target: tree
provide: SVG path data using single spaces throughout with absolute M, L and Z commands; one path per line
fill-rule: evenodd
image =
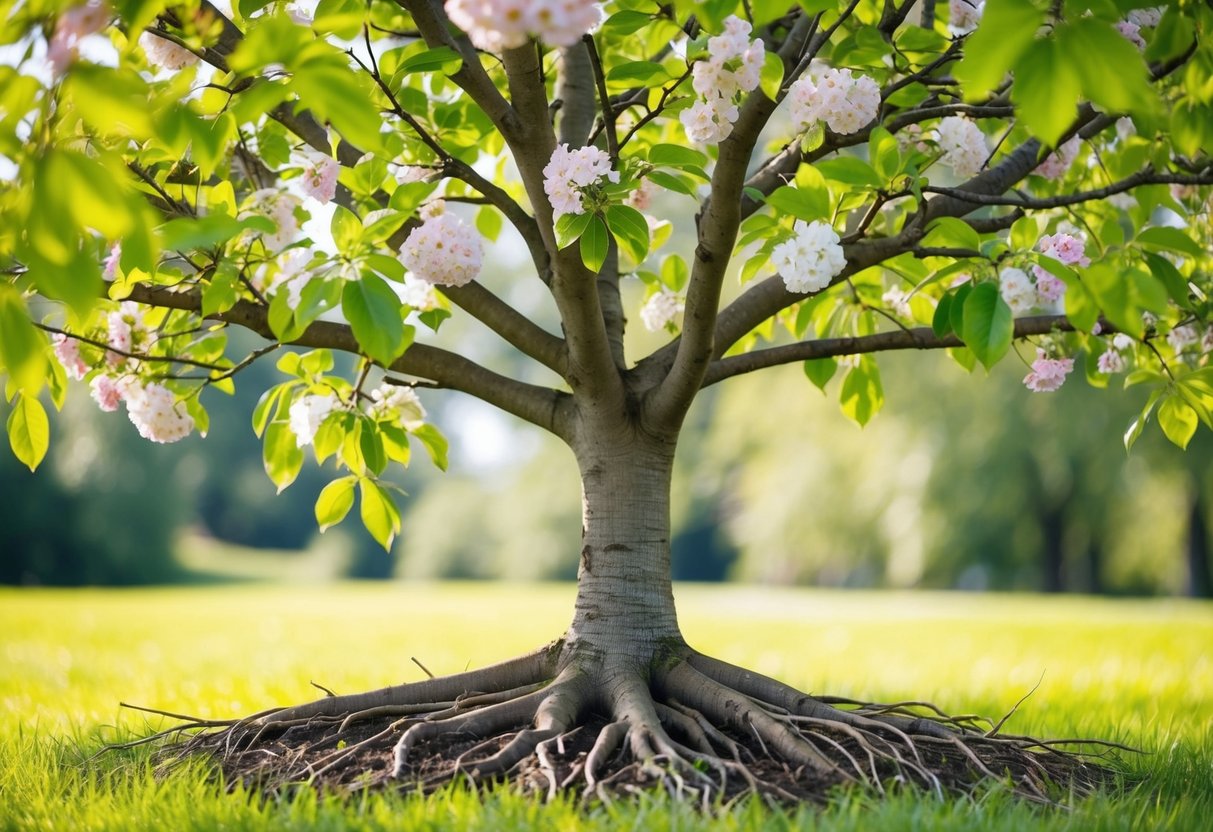
M 419 746 L 467 735 L 488 739 L 450 767 L 486 779 L 533 758 L 549 776 L 570 730 L 600 717 L 580 779 L 594 787 L 618 748 L 642 772 L 652 761 L 708 790 L 720 779 L 783 795 L 843 779 L 901 774 L 933 785 L 1009 768 L 1022 790 L 1040 794 L 1038 765 L 1062 779 L 1086 777 L 1070 755 L 1034 753 L 1029 742 L 900 706 L 858 705 L 812 696 L 697 652 L 680 635 L 670 582 L 669 478 L 683 416 L 702 389 L 767 367 L 798 362 L 818 385 L 842 369 L 841 408 L 863 425 L 883 401 L 877 354 L 893 349 L 948 349 L 961 364 L 992 366 L 1024 339 L 1037 345 L 1026 386 L 1042 393 L 1063 384 L 1079 351 L 1151 392 L 1128 442 L 1154 417 L 1170 439 L 1184 446 L 1213 405 L 1207 299 L 1213 98 L 1208 8 L 1188 1 L 1140 11 L 1132 0 L 1053 3 L 991 0 L 984 6 L 953 0 L 945 17 L 933 3 L 853 0 L 574 3 L 537 0 L 322 1 L 313 19 L 279 3 L 243 0 L 227 15 L 206 0 L 5 4 L 4 40 L 25 51 L 3 74 L 3 146 L 16 177 L 3 189 L 5 280 L 0 298 L 12 448 L 32 468 L 44 454 L 49 430 L 39 391 L 61 403 L 67 374 L 87 379 L 103 409 L 120 407 L 152 441 L 171 441 L 208 425 L 200 391 L 228 388 L 241 370 L 286 343 L 312 349 L 278 360 L 287 380 L 267 390 L 253 416 L 270 477 L 283 489 L 301 469 L 304 446 L 343 469 L 315 504 L 322 529 L 342 520 L 358 497 L 363 523 L 387 546 L 399 530 L 399 512 L 379 477 L 391 461 L 407 463 L 414 439 L 442 466 L 446 442 L 427 421 L 415 390 L 456 389 L 553 433 L 570 447 L 581 475 L 583 531 L 573 623 L 557 642 L 492 668 L 264 713 L 200 741 L 238 753 L 286 730 L 324 732 L 310 768 L 357 778 L 361 751 L 394 745 L 393 775 L 414 778 Z M 483 246 L 509 227 L 557 314 L 560 334 L 479 280 Z M 526 366 L 498 371 L 417 328 L 437 330 L 451 311 L 474 318 L 514 348 Z M 672 337 L 638 361 L 629 354 L 622 286 L 629 275 L 647 287 L 641 320 Z M 658 257 L 671 226 L 642 213 L 652 198 L 694 221 L 694 246 Z M 785 777 L 740 761 L 738 738 L 808 774 Z M 252 329 L 268 343 L 243 357 L 224 354 L 228 327 Z M 353 379 L 333 373 L 332 350 L 362 356 Z M 335 200 L 328 232 L 300 223 Z M 364 721 L 398 720 L 362 734 Z M 49 70 L 28 69 L 45 50 Z

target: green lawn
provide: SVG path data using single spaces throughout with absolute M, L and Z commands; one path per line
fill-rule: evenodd
M 191 771 L 156 782 L 142 754 L 112 755 L 85 766 L 82 760 L 103 741 L 161 725 L 117 706 L 121 700 L 202 716 L 226 717 L 315 697 L 310 680 L 341 693 L 421 678 L 412 656 L 439 674 L 506 658 L 558 636 L 572 611 L 570 585 L 402 584 L 273 588 L 254 586 L 118 591 L 0 590 L 0 829 L 639 829 L 1071 829 L 1075 830 L 1208 829 L 1213 810 L 1213 605 L 1171 601 L 1123 601 L 978 595 L 853 593 L 684 586 L 677 591 L 685 634 L 696 647 L 810 690 L 871 699 L 928 698 L 950 710 L 1001 714 L 1040 681 L 1008 728 L 1020 733 L 1112 738 L 1152 752 L 1129 762 L 1147 783 L 1132 793 L 1086 800 L 1070 812 L 1038 809 L 992 791 L 978 800 L 941 802 L 920 793 L 879 801 L 860 793 L 841 794 L 831 806 L 786 814 L 750 804 L 707 818 L 661 799 L 578 812 L 573 804 L 544 805 L 499 792 L 483 802 L 460 791 L 426 798 L 375 797 L 346 804 L 307 796 L 284 804 L 224 795 Z

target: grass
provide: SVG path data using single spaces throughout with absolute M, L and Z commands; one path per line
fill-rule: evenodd
M 143 753 L 114 754 L 83 763 L 102 742 L 148 732 L 164 723 L 117 707 L 121 700 L 203 716 L 225 717 L 316 697 L 311 680 L 341 693 L 421 678 L 414 656 L 437 674 L 493 662 L 543 643 L 562 631 L 571 612 L 571 585 L 406 584 L 281 587 L 249 586 L 117 591 L 0 590 L 0 829 L 298 829 L 687 830 L 878 829 L 1089 830 L 1206 829 L 1213 810 L 1213 605 L 1185 602 L 685 587 L 677 591 L 685 634 L 699 648 L 813 691 L 874 699 L 927 698 L 950 710 L 1002 714 L 1039 682 L 1008 728 L 1019 733 L 1113 738 L 1151 751 L 1127 762 L 1147 783 L 1131 792 L 1083 801 L 1071 812 L 1045 810 L 1012 800 L 995 788 L 977 799 L 941 801 L 916 792 L 879 800 L 860 792 L 842 792 L 828 807 L 780 813 L 751 802 L 708 818 L 661 797 L 584 811 L 568 801 L 546 806 L 499 789 L 485 799 L 457 790 L 423 798 L 378 795 L 346 803 L 305 793 L 293 800 L 265 803 L 244 795 L 221 795 L 197 768 L 157 781 Z

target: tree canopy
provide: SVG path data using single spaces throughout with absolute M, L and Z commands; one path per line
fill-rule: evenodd
M 606 395 L 625 376 L 651 384 L 657 411 L 680 412 L 699 388 L 775 364 L 801 362 L 810 381 L 824 387 L 835 375 L 843 412 L 862 425 L 882 406 L 879 351 L 946 347 L 962 366 L 993 366 L 1029 338 L 1027 387 L 1056 390 L 1079 360 L 1089 383 L 1140 386 L 1149 391 L 1126 445 L 1153 419 L 1174 443 L 1185 446 L 1213 406 L 1208 264 L 1213 98 L 1209 8 L 1193 2 L 1150 7 L 1128 0 L 922 4 L 887 2 L 542 3 L 325 1 L 309 8 L 281 2 L 4 2 L 7 62 L 0 70 L 0 160 L 10 172 L 0 189 L 0 315 L 10 443 L 19 460 L 35 468 L 50 441 L 44 400 L 61 407 L 71 378 L 87 380 L 101 408 L 124 408 L 145 438 L 167 442 L 209 427 L 203 390 L 229 391 L 241 370 L 287 343 L 314 349 L 278 358 L 284 381 L 267 390 L 254 416 L 269 476 L 283 489 L 298 475 L 307 445 L 343 469 L 315 506 L 321 528 L 342 520 L 360 493 L 362 519 L 385 546 L 399 530 L 399 512 L 380 476 L 389 462 L 409 463 L 411 436 L 442 466 L 446 441 L 427 421 L 415 389 L 456 388 L 558 433 L 555 401 L 568 390 Z M 555 303 L 562 334 L 510 301 L 512 287 L 479 280 L 486 248 L 523 247 Z M 441 325 L 453 311 L 481 321 L 533 365 L 514 374 L 496 372 L 442 340 Z M 640 360 L 626 353 L 623 331 L 630 316 L 671 339 Z M 230 354 L 227 327 L 256 330 L 270 342 L 248 353 Z M 332 349 L 364 358 L 351 378 L 333 371 Z M 623 309 L 620 279 L 644 285 L 642 307 Z M 694 245 L 673 233 L 694 215 Z

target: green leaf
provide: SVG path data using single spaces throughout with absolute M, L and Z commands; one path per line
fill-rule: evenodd
M 364 230 L 361 222 L 355 214 L 343 206 L 337 205 L 333 213 L 331 221 L 331 233 L 338 251 L 347 256 L 354 255 L 362 239 Z
M 418 438 L 426 449 L 431 461 L 439 470 L 446 471 L 448 463 L 448 442 L 441 432 L 434 425 L 425 424 L 412 431 L 412 435 Z
M 964 305 L 974 288 L 974 284 L 970 282 L 964 284 L 955 290 L 952 301 L 949 305 L 949 322 L 951 330 L 963 339 L 964 325 Z
M 320 532 L 324 532 L 330 527 L 339 523 L 345 518 L 354 503 L 354 488 L 357 478 L 353 476 L 346 476 L 330 482 L 320 493 L 315 504 L 315 513 Z
M 1167 250 L 1176 251 L 1198 260 L 1205 256 L 1206 251 L 1181 229 L 1165 226 L 1145 228 L 1136 236 L 1136 242 L 1146 248 L 1156 250 Z
M 411 56 L 401 63 L 398 72 L 406 73 L 425 72 L 440 72 L 447 75 L 454 74 L 462 67 L 462 57 L 459 53 L 447 46 L 439 46 Z
M 803 189 L 784 185 L 778 188 L 766 197 L 766 203 L 779 212 L 807 222 L 826 219 L 830 216 L 829 194 L 824 188 L 816 189 Z
M 1108 319 L 1119 329 L 1137 338 L 1142 337 L 1144 330 L 1141 313 L 1148 311 L 1159 315 L 1167 309 L 1168 298 L 1165 286 L 1150 273 L 1138 267 L 1115 267 L 1107 263 L 1100 262 L 1093 264 L 1084 271 L 1084 284 L 1090 291 Z
M 1124 435 L 1123 440 L 1126 451 L 1130 451 L 1137 440 L 1141 435 L 1158 401 L 1165 391 L 1161 388 L 1153 391 L 1149 397 L 1141 412 L 1130 424 Z
M 1172 300 L 1182 307 L 1187 308 L 1190 302 L 1190 293 L 1188 282 L 1170 261 L 1160 255 L 1149 252 L 1144 252 L 1144 258 L 1152 274 L 1162 282 Z
M 239 274 L 235 263 L 229 260 L 223 260 L 212 274 L 210 280 L 205 284 L 202 294 L 202 315 L 205 317 L 231 309 L 240 297 L 238 292 Z
M 769 101 L 776 101 L 784 76 L 784 63 L 777 53 L 767 50 L 764 54 L 763 66 L 760 71 L 760 79 L 759 88 Z
M 1147 68 L 1140 52 L 1108 22 L 1094 17 L 1081 17 L 1071 20 L 1057 30 L 1058 49 L 1067 59 L 1079 78 L 1084 95 L 1096 104 L 1110 111 L 1123 113 L 1136 112 L 1149 113 L 1157 108 L 1158 98 L 1148 79 Z
M 854 156 L 840 156 L 817 163 L 815 167 L 825 178 L 845 184 L 862 188 L 880 188 L 885 184 L 883 180 L 868 163 Z
M 939 300 L 931 323 L 933 334 L 941 338 L 954 331 L 951 324 L 951 307 L 955 300 L 955 295 L 946 292 Z
M 657 144 L 650 148 L 646 159 L 652 165 L 680 168 L 702 169 L 708 162 L 707 156 L 700 152 L 684 146 L 671 144 Z
M 280 493 L 296 479 L 303 463 L 303 454 L 297 443 L 296 436 L 290 431 L 287 421 L 274 421 L 269 424 L 266 430 L 263 451 L 263 463 L 267 474 Z
M 18 394 L 7 421 L 7 428 L 10 445 L 16 457 L 33 472 L 45 457 L 49 444 L 49 422 L 44 408 L 36 397 L 24 394 Z
M 386 489 L 369 479 L 363 478 L 359 482 L 361 517 L 366 528 L 385 550 L 389 550 L 394 539 L 401 529 L 399 512 Z
M 592 272 L 597 273 L 602 267 L 607 255 L 610 235 L 606 224 L 598 216 L 593 216 L 580 238 L 580 252 L 583 263 Z
M 367 272 L 359 280 L 347 281 L 342 293 L 342 308 L 362 351 L 384 367 L 390 366 L 405 350 L 412 340 L 412 327 L 405 327 L 403 304 L 387 283 L 373 273 Z
M 840 395 L 841 408 L 846 415 L 862 427 L 879 411 L 883 404 L 883 389 L 879 371 L 875 360 L 865 354 L 860 359 L 856 367 L 852 368 L 844 379 Z
M 648 61 L 632 61 L 617 65 L 608 71 L 606 75 L 606 81 L 623 86 L 634 86 L 647 87 L 656 86 L 670 79 L 668 71 L 659 63 Z
M 652 14 L 634 10 L 622 10 L 611 15 L 601 24 L 601 31 L 622 35 L 628 35 L 633 34 L 652 22 L 653 18 Z
M 869 138 L 869 158 L 873 167 L 883 181 L 889 181 L 900 171 L 902 162 L 898 141 L 889 131 L 879 125 L 872 129 Z
M 1032 43 L 1015 66 L 1015 80 L 1011 90 L 1011 96 L 1021 120 L 1046 146 L 1055 146 L 1063 133 L 1074 121 L 1081 89 L 1079 77 L 1068 55 L 1062 53 L 1059 42 L 1053 39 L 1041 39 Z
M 624 205 L 609 205 L 605 212 L 607 225 L 618 243 L 637 264 L 642 263 L 648 253 L 650 245 L 650 234 L 648 224 L 643 214 L 634 208 Z
M 0 284 L 0 370 L 7 371 L 14 388 L 36 395 L 44 382 L 47 367 L 46 350 L 47 340 L 33 325 L 29 317 L 24 300 L 18 291 L 7 285 Z
M 1163 398 L 1158 409 L 1158 418 L 1159 424 L 1167 438 L 1174 444 L 1182 449 L 1186 449 L 1198 425 L 1198 415 L 1177 393 L 1172 392 Z
M 927 232 L 921 243 L 924 246 L 969 249 L 975 251 L 979 251 L 981 243 L 980 235 L 967 223 L 957 218 L 949 217 L 942 217 L 933 221 L 928 227 Z
M 1010 308 L 1001 297 L 998 287 L 993 283 L 983 283 L 975 286 L 964 301 L 963 324 L 960 334 L 966 345 L 983 365 L 988 369 L 1005 355 L 1011 346 L 1013 333 L 1013 315 Z
M 956 68 L 955 75 L 962 85 L 963 92 L 967 100 L 979 99 L 1000 84 L 1007 73 L 1033 41 L 1045 18 L 1044 10 L 1025 0 L 988 0 L 985 5 L 980 26 L 965 42 L 964 56 Z
M 363 424 L 359 437 L 360 449 L 367 468 L 376 476 L 381 475 L 385 469 L 388 461 L 384 446 L 377 429 L 373 422 L 367 419 Z
M 562 214 L 555 224 L 555 231 L 558 248 L 563 249 L 581 237 L 594 215 L 587 213 L 580 214 Z
M 812 383 L 824 393 L 826 385 L 836 372 L 838 364 L 837 360 L 832 358 L 806 360 L 803 364 L 803 369 L 806 376 Z

